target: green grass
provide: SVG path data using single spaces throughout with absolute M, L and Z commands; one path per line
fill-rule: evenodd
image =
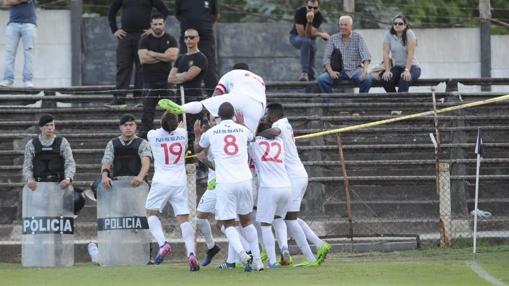
M 208 267 L 196 273 L 189 273 L 186 263 L 168 262 L 158 266 L 136 267 L 100 267 L 90 264 L 78 264 L 71 268 L 57 268 L 38 269 L 24 268 L 17 264 L 0 264 L 0 285 L 63 285 L 68 286 L 91 285 L 97 286 L 120 285 L 150 286 L 161 285 L 198 285 L 202 286 L 227 285 L 265 285 L 304 285 L 308 286 L 321 285 L 490 285 L 472 272 L 468 264 L 471 260 L 471 250 L 467 248 L 452 249 L 428 248 L 424 250 L 386 253 L 352 254 L 344 253 L 332 255 L 321 267 L 305 268 L 288 267 L 278 270 L 270 270 L 260 273 L 245 273 L 240 269 L 221 271 Z M 479 248 L 478 263 L 492 275 L 505 283 L 509 283 L 509 246 L 487 247 Z

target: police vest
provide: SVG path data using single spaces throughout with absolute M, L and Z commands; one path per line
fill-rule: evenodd
M 113 177 L 124 176 L 137 176 L 141 169 L 141 160 L 138 154 L 138 150 L 141 143 L 143 139 L 139 138 L 135 138 L 129 145 L 123 145 L 120 140 L 120 138 L 114 138 L 113 141 L 114 153 L 113 170 L 112 175 Z
M 65 175 L 64 174 L 64 158 L 60 154 L 60 148 L 62 140 L 62 137 L 55 137 L 52 146 L 43 146 L 40 141 L 38 137 L 34 137 L 32 141 L 35 151 L 33 161 L 32 159 L 34 177 L 36 181 L 45 182 L 59 182 L 64 179 Z

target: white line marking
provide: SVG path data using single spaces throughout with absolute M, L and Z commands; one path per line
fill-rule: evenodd
M 473 272 L 474 272 L 480 277 L 491 284 L 497 286 L 506 286 L 508 285 L 504 283 L 495 277 L 485 270 L 475 261 L 471 262 L 466 263 L 471 265 L 470 266 Z

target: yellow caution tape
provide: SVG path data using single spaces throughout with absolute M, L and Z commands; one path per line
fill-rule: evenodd
M 467 108 L 480 106 L 502 101 L 509 100 L 509 94 L 501 96 L 479 101 L 453 106 L 441 109 L 434 110 L 401 116 L 393 118 L 382 120 L 351 126 L 319 132 L 296 136 L 295 139 L 309 139 L 323 136 L 357 130 L 390 123 L 395 122 L 426 116 L 434 114 L 434 112 L 438 113 L 442 113 L 459 110 Z

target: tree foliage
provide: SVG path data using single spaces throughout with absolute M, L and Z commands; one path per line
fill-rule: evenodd
M 406 15 L 413 27 L 433 28 L 444 27 L 468 27 L 477 26 L 479 22 L 479 0 L 356 0 L 355 5 L 355 11 L 353 15 L 356 27 L 363 28 L 376 28 L 387 27 L 395 15 L 400 14 Z M 306 0 L 217 0 L 220 6 L 221 22 L 291 22 L 296 9 L 306 4 Z M 321 10 L 327 22 L 335 22 L 340 15 L 344 14 L 342 0 L 321 0 Z M 112 0 L 83 0 L 83 7 L 84 13 L 106 15 Z M 509 24 L 509 0 L 491 0 L 492 17 Z M 40 8 L 49 9 L 64 9 L 69 7 L 70 0 L 38 0 Z M 163 0 L 168 6 L 172 15 L 174 12 L 174 0 Z M 503 30 L 509 30 L 505 26 Z

